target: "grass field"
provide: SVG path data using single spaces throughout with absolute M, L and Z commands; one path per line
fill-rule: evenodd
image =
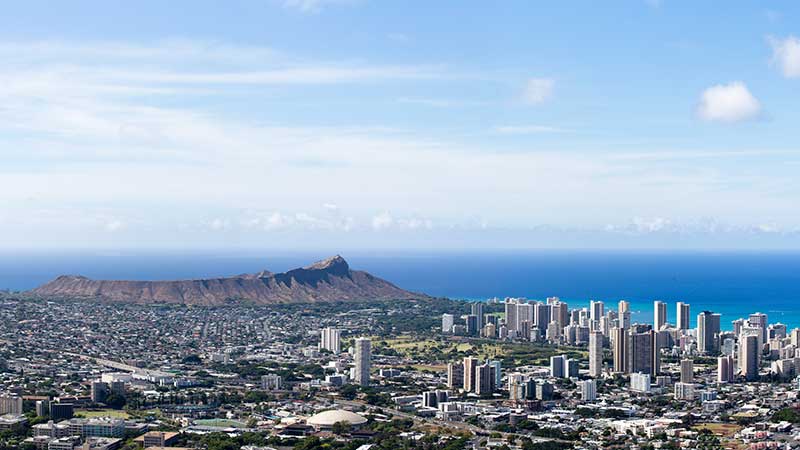
M 87 418 L 104 417 L 108 417 L 126 419 L 130 418 L 127 412 L 122 410 L 104 409 L 94 409 L 90 410 L 84 409 L 75 410 L 75 414 L 80 415 Z
M 731 437 L 737 432 L 742 429 L 742 426 L 734 424 L 724 423 L 707 423 L 694 426 L 698 430 L 706 429 L 718 436 L 725 437 Z
M 572 356 L 585 356 L 585 349 L 564 348 L 558 349 L 554 347 L 531 343 L 515 343 L 490 340 L 472 340 L 468 341 L 462 338 L 419 338 L 409 335 L 403 335 L 392 339 L 385 339 L 380 341 L 380 346 L 384 344 L 402 355 L 422 362 L 421 366 L 440 367 L 440 361 L 456 360 L 466 356 L 472 356 L 482 359 L 493 359 L 504 360 L 504 367 L 514 367 L 522 365 L 547 365 L 551 356 L 558 354 L 568 354 Z

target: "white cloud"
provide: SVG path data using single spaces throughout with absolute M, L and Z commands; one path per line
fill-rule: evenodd
M 527 81 L 523 94 L 523 100 L 530 104 L 537 105 L 549 100 L 552 96 L 555 85 L 555 80 L 547 78 L 532 78 Z
M 772 58 L 772 63 L 778 66 L 785 77 L 790 78 L 795 78 L 800 77 L 800 39 L 794 36 L 790 36 L 784 39 L 778 39 L 770 36 L 768 40 L 772 48 L 773 53 Z
M 306 13 L 320 13 L 326 6 L 353 4 L 356 0 L 284 0 L 283 3 L 284 7 L 297 10 Z
M 761 104 L 751 93 L 743 82 L 733 82 L 725 85 L 721 84 L 708 88 L 702 93 L 697 112 L 700 118 L 708 121 L 729 122 L 738 122 L 758 117 L 761 112 Z
M 262 74 L 296 67 L 297 63 L 248 60 L 246 49 L 222 63 L 204 59 L 203 51 L 185 50 L 186 57 L 202 64 L 172 66 L 160 45 L 124 47 L 112 64 L 105 64 L 109 48 L 99 45 L 94 58 L 91 45 L 66 44 L 57 48 L 15 48 L 30 61 L 0 66 L 0 195 L 1 242 L 87 242 L 87 230 L 119 242 L 156 237 L 177 246 L 185 241 L 180 226 L 228 239 L 240 233 L 209 233 L 209 228 L 229 228 L 257 238 L 267 231 L 376 230 L 447 230 L 447 224 L 463 224 L 474 215 L 491 218 L 492 229 L 516 229 L 535 223 L 600 225 L 613 222 L 617 211 L 635 211 L 643 217 L 660 217 L 668 207 L 675 221 L 700 214 L 728 217 L 743 223 L 757 216 L 787 227 L 800 223 L 795 207 L 798 184 L 794 173 L 784 175 L 768 164 L 791 159 L 789 155 L 762 158 L 740 155 L 753 164 L 725 165 L 718 162 L 726 158 L 708 156 L 702 163 L 671 156 L 682 151 L 665 149 L 663 153 L 618 158 L 612 153 L 587 150 L 561 151 L 537 147 L 511 152 L 479 140 L 467 142 L 378 126 L 317 126 L 270 123 L 268 105 L 258 105 L 245 114 L 230 113 L 216 101 L 236 82 L 281 79 Z M 344 80 L 375 81 L 378 72 L 388 75 L 392 67 L 344 64 L 335 67 L 368 68 L 369 76 L 307 76 L 304 82 L 324 84 Z M 542 125 L 505 125 L 496 132 L 556 132 Z M 117 219 L 122 224 L 114 234 L 102 232 Z M 0 56 L 15 57 L 11 51 L 0 46 Z M 337 208 L 321 205 L 323 200 L 336 200 Z M 260 85 L 247 85 L 247 92 L 259 93 Z M 305 61 L 302 68 L 329 66 Z M 59 210 L 52 215 L 33 213 L 37 210 Z M 381 233 L 365 233 L 380 241 Z
M 542 125 L 499 125 L 492 128 L 495 133 L 512 135 L 556 133 L 566 133 L 571 132 L 571 130 L 557 127 Z
M 371 223 L 373 229 L 378 230 L 382 230 L 390 227 L 394 224 L 394 220 L 391 214 L 387 210 L 373 217 Z
M 433 221 L 429 219 L 417 218 L 411 218 L 407 219 L 401 219 L 397 222 L 401 228 L 409 230 L 418 230 L 420 229 L 429 230 L 433 229 Z
M 122 221 L 118 220 L 109 220 L 105 225 L 105 230 L 109 232 L 115 232 L 123 228 L 124 227 L 124 223 Z
M 217 231 L 224 231 L 229 229 L 233 226 L 230 220 L 225 218 L 216 218 L 211 220 L 208 225 L 212 230 Z

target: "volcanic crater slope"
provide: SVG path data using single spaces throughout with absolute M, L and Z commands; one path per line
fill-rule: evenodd
M 163 303 L 201 305 L 222 305 L 230 302 L 245 301 L 257 304 L 265 304 L 399 299 L 419 299 L 427 296 L 402 289 L 389 282 L 363 271 L 351 270 L 348 264 L 342 257 L 337 255 L 303 268 L 294 269 L 283 273 L 272 273 L 267 271 L 230 277 L 168 281 L 93 280 L 86 277 L 67 275 L 61 276 L 31 291 L 35 295 L 49 297 L 94 299 L 122 303 Z

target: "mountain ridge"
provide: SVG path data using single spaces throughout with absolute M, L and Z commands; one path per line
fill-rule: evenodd
M 80 275 L 62 275 L 28 292 L 37 296 L 94 299 L 115 303 L 169 303 L 214 306 L 238 300 L 259 304 L 304 303 L 365 300 L 412 299 L 429 298 L 425 295 L 404 290 L 389 282 L 363 271 L 352 270 L 343 257 L 336 255 L 307 266 L 280 273 L 265 271 L 235 276 L 162 281 L 124 280 L 96 280 Z

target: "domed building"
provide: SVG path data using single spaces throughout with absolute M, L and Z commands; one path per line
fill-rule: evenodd
M 352 412 L 344 410 L 328 410 L 315 414 L 306 421 L 307 424 L 312 426 L 319 431 L 328 431 L 332 430 L 334 424 L 339 423 L 346 423 L 355 428 L 367 422 L 367 418 Z

